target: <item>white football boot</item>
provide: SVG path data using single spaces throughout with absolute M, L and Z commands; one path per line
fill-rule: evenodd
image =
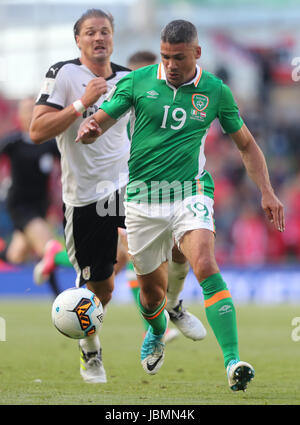
M 165 343 L 169 343 L 180 336 L 180 333 L 177 329 L 173 328 L 167 328 L 167 330 L 165 334 L 164 341 Z
M 197 317 L 185 310 L 182 306 L 182 300 L 180 300 L 177 306 L 172 309 L 168 310 L 171 322 L 181 331 L 184 336 L 193 340 L 200 340 L 204 339 L 207 333 L 205 328 L 202 323 Z
M 102 358 L 102 349 L 94 352 L 85 353 L 79 345 L 80 349 L 80 373 L 83 379 L 87 383 L 107 383 L 106 373 L 103 365 Z

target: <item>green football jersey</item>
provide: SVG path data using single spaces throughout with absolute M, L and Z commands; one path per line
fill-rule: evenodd
M 197 71 L 193 80 L 176 88 L 170 85 L 166 79 L 163 64 L 141 68 L 128 74 L 120 80 L 100 108 L 116 120 L 131 109 L 131 147 L 129 163 L 129 182 L 127 186 L 127 201 L 157 202 L 171 201 L 199 193 L 203 193 L 213 198 L 214 190 L 213 180 L 209 173 L 204 170 L 205 160 L 204 147 L 207 134 L 212 122 L 218 118 L 225 133 L 234 133 L 242 127 L 243 123 L 231 91 L 219 78 L 197 66 Z

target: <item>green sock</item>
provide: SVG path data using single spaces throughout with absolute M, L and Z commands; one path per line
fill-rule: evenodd
M 139 287 L 134 288 L 132 287 L 131 286 L 131 291 L 133 295 L 133 297 L 137 306 L 138 308 L 139 306 L 138 299 L 139 291 Z M 144 330 L 147 331 L 150 325 L 149 324 L 144 318 L 145 317 L 141 316 L 143 325 L 144 326 Z
M 72 264 L 71 264 L 66 250 L 63 250 L 55 254 L 54 261 L 56 265 L 66 266 L 68 267 L 72 267 Z
M 128 283 L 136 305 L 139 309 L 139 301 L 138 303 L 139 295 L 139 291 L 140 289 L 138 284 L 137 279 L 132 262 L 128 262 L 126 266 L 126 275 Z M 147 331 L 149 326 L 149 324 L 142 316 L 142 320 L 145 331 Z
M 229 291 L 219 272 L 210 276 L 200 283 L 203 290 L 204 299 L 204 303 L 207 319 L 211 327 L 222 350 L 224 358 L 224 364 L 226 368 L 229 362 L 230 361 L 235 359 L 239 360 L 238 339 L 236 316 L 234 305 Z
M 161 335 L 162 334 L 166 331 L 167 323 L 166 317 L 164 313 L 164 311 L 166 304 L 166 298 L 164 298 L 164 299 L 160 305 L 154 310 L 156 311 L 150 311 L 144 308 L 141 303 L 140 300 L 140 292 L 138 295 L 138 299 L 137 299 L 140 311 L 143 317 L 148 323 L 151 326 L 153 334 L 157 335 Z

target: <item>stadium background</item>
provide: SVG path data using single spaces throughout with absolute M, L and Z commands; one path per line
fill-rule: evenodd
M 159 36 L 162 26 L 172 19 L 183 18 L 190 20 L 197 26 L 202 53 L 201 66 L 223 78 L 231 87 L 240 106 L 241 114 L 266 155 L 272 182 L 277 193 L 285 206 L 286 230 L 281 234 L 273 230 L 266 220 L 260 207 L 260 199 L 258 191 L 245 175 L 238 152 L 228 138 L 223 135 L 217 123 L 212 128 L 206 142 L 207 168 L 212 174 L 216 182 L 215 216 L 217 228 L 217 258 L 236 302 L 275 303 L 300 302 L 300 145 L 298 140 L 300 132 L 299 116 L 300 82 L 296 67 L 300 62 L 300 32 L 299 28 L 300 6 L 298 1 L 260 0 L 193 0 L 188 1 L 164 0 L 65 1 L 45 0 L 1 0 L 0 5 L 0 138 L 18 126 L 15 113 L 18 100 L 28 95 L 37 95 L 44 75 L 50 65 L 61 60 L 78 56 L 72 33 L 73 22 L 89 7 L 99 7 L 112 13 L 115 19 L 115 48 L 112 61 L 125 65 L 129 56 L 137 50 L 149 49 L 159 55 Z M 32 262 L 16 267 L 0 263 L 0 296 L 50 296 L 49 286 L 35 287 L 32 281 Z M 6 156 L 0 155 L 0 235 L 2 246 L 10 241 L 12 226 L 5 207 L 5 200 L 10 181 L 10 166 Z M 49 189 L 52 197 L 49 218 L 58 237 L 62 238 L 62 222 L 59 182 L 59 164 L 53 171 Z M 131 302 L 132 298 L 125 280 L 125 273 L 121 273 L 117 278 L 113 302 Z M 191 272 L 187 279 L 183 294 L 186 300 L 202 299 L 201 291 Z M 58 277 L 61 288 L 73 286 L 74 274 L 71 269 L 59 269 Z

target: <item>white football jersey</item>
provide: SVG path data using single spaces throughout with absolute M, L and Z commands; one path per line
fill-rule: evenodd
M 92 144 L 86 145 L 75 142 L 80 124 L 88 116 L 96 112 L 110 91 L 119 80 L 130 71 L 124 67 L 111 63 L 113 73 L 107 80 L 108 89 L 106 94 L 101 96 L 97 102 L 93 105 L 65 131 L 56 137 L 57 143 L 61 156 L 63 202 L 74 207 L 87 205 L 104 198 L 114 191 L 126 185 L 128 181 L 128 164 L 130 145 L 127 131 L 128 115 L 123 117 L 102 136 Z M 66 107 L 82 97 L 89 81 L 97 77 L 78 59 L 60 62 L 52 66 L 47 73 L 44 83 L 38 96 L 36 104 L 50 106 L 60 110 Z

